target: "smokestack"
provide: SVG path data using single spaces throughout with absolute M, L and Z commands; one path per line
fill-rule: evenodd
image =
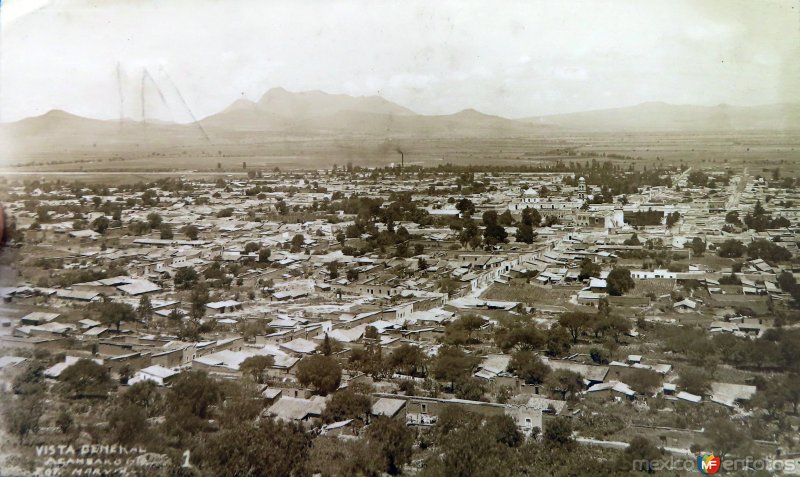
M 401 154 L 401 172 L 403 171 L 404 165 L 404 154 L 402 150 L 398 147 L 397 149 L 396 147 L 396 151 Z

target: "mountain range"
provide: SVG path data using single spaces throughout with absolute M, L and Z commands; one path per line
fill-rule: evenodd
M 748 130 L 787 130 L 800 128 L 800 103 L 786 103 L 758 106 L 734 106 L 723 104 L 715 106 L 675 105 L 662 102 L 647 102 L 635 106 L 573 113 L 523 119 L 531 124 L 550 124 L 569 129 L 588 131 L 725 131 Z
M 43 115 L 0 125 L 3 143 L 12 144 L 15 151 L 70 152 L 112 144 L 117 147 L 132 144 L 154 146 L 181 146 L 197 144 L 228 144 L 254 142 L 267 136 L 298 137 L 321 136 L 420 137 L 524 137 L 593 132 L 677 132 L 763 130 L 783 131 L 800 129 L 800 104 L 788 103 L 760 106 L 693 106 L 651 102 L 628 107 L 516 119 L 490 115 L 471 109 L 448 115 L 423 115 L 378 96 L 357 97 L 313 91 L 297 93 L 274 87 L 256 101 L 238 100 L 223 110 L 191 124 L 182 124 L 152 121 L 146 122 L 90 119 L 61 111 L 51 111 Z

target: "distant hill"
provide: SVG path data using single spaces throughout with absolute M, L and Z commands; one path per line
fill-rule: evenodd
M 354 111 L 341 111 L 331 115 L 314 117 L 294 124 L 295 131 L 311 132 L 322 131 L 339 134 L 349 134 L 353 133 L 375 135 L 404 136 L 433 136 L 456 137 L 460 136 L 479 137 L 508 137 L 535 134 L 540 133 L 544 128 L 496 116 L 484 114 L 474 110 L 466 110 L 450 115 L 405 115 L 379 114 Z
M 635 106 L 528 118 L 519 121 L 531 124 L 548 125 L 564 128 L 585 131 L 720 131 L 743 130 L 780 130 L 800 128 L 800 104 L 788 103 L 752 107 L 724 105 L 713 106 L 673 105 L 661 102 L 647 102 Z
M 26 136 L 29 135 L 69 135 L 80 134 L 91 131 L 105 132 L 109 132 L 119 124 L 106 121 L 86 118 L 79 116 L 60 110 L 52 110 L 47 113 L 40 116 L 26 118 L 16 122 L 4 124 L 2 128 L 15 134 Z
M 84 153 L 98 148 L 123 150 L 128 147 L 142 145 L 162 147 L 174 144 L 185 144 L 205 140 L 204 132 L 196 125 L 182 125 L 160 122 L 146 123 L 129 120 L 100 120 L 87 118 L 58 110 L 54 110 L 42 115 L 24 119 L 16 122 L 0 124 L 0 153 L 11 156 L 47 154 L 57 154 Z
M 240 154 L 249 145 L 293 138 L 303 141 L 309 138 L 331 139 L 367 137 L 381 141 L 388 138 L 520 138 L 562 136 L 576 132 L 665 131 L 729 131 L 762 129 L 779 131 L 800 128 L 800 105 L 792 104 L 746 107 L 721 105 L 713 107 L 672 105 L 664 103 L 646 103 L 631 107 L 538 117 L 516 120 L 490 115 L 471 109 L 448 115 L 422 115 L 377 96 L 359 97 L 315 91 L 295 93 L 276 87 L 268 91 L 258 101 L 238 100 L 222 111 L 191 124 L 179 124 L 156 121 L 106 120 L 91 119 L 56 110 L 43 115 L 0 125 L 0 157 L 14 162 L 56 156 L 55 160 L 69 160 L 73 155 L 88 154 L 100 157 L 149 153 L 168 154 L 186 148 Z
M 315 117 L 331 116 L 344 111 L 354 111 L 364 113 L 398 116 L 414 116 L 415 112 L 377 96 L 356 97 L 340 94 L 332 94 L 316 91 L 294 93 L 281 88 L 272 88 L 256 102 L 245 100 L 238 100 L 221 112 L 204 118 L 201 122 L 204 126 L 243 130 L 253 130 L 264 129 L 269 130 L 290 128 L 299 121 Z
M 238 100 L 222 111 L 192 124 L 180 124 L 151 121 L 145 122 L 89 119 L 61 111 L 52 111 L 43 115 L 0 125 L 4 146 L 0 152 L 14 156 L 56 153 L 65 154 L 95 150 L 106 154 L 125 150 L 129 147 L 156 149 L 179 147 L 203 147 L 216 144 L 226 145 L 256 143 L 269 136 L 306 137 L 326 136 L 429 137 L 515 137 L 539 134 L 549 128 L 481 113 L 472 109 L 449 115 L 430 116 L 422 115 L 377 96 L 359 97 L 315 91 L 295 93 L 277 87 L 268 91 L 258 101 Z
M 543 128 L 500 117 L 484 114 L 472 109 L 449 115 L 426 116 L 418 114 L 408 109 L 377 96 L 359 97 L 329 94 L 317 91 L 295 93 L 279 88 L 269 90 L 259 101 L 238 100 L 221 112 L 202 119 L 200 123 L 212 135 L 223 135 L 230 131 L 256 131 L 293 134 L 399 135 L 490 136 L 515 136 L 529 134 Z

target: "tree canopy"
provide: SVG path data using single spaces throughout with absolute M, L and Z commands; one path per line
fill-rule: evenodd
M 112 383 L 110 375 L 106 368 L 92 360 L 86 359 L 81 359 L 74 364 L 68 367 L 60 374 L 59 379 L 62 391 L 66 396 L 79 398 L 86 397 L 101 397 L 105 398 L 112 387 Z
M 578 373 L 571 371 L 562 369 L 558 369 L 549 374 L 549 375 L 546 379 L 546 384 L 555 392 L 561 394 L 561 398 L 565 400 L 569 396 L 573 396 L 577 393 L 582 390 L 584 386 L 583 381 L 583 377 Z
M 256 383 L 263 384 L 265 381 L 265 372 L 274 365 L 274 358 L 269 355 L 257 355 L 246 358 L 240 365 L 239 368 L 243 375 L 252 377 Z
M 341 421 L 348 419 L 357 419 L 365 423 L 372 406 L 371 399 L 367 396 L 346 389 L 334 393 L 328 401 L 321 417 L 324 422 L 329 423 Z
M 298 364 L 297 373 L 297 378 L 300 383 L 305 386 L 312 386 L 320 395 L 326 395 L 334 391 L 338 388 L 341 381 L 341 368 L 337 361 L 332 356 L 318 355 L 314 355 L 303 358 Z
M 739 241 L 735 239 L 726 239 L 723 243 L 719 245 L 717 249 L 717 253 L 720 257 L 731 258 L 737 258 L 742 256 L 747 250 L 745 246 Z
M 247 422 L 235 427 L 229 427 L 210 435 L 202 445 L 202 452 L 198 453 L 200 459 L 199 466 L 210 474 L 221 477 L 266 476 L 290 477 L 297 475 L 304 475 L 311 446 L 311 437 L 297 424 L 278 422 L 268 419 L 262 419 L 257 422 Z
M 137 314 L 133 307 L 127 303 L 111 302 L 102 301 L 90 304 L 90 306 L 97 315 L 100 322 L 108 326 L 115 326 L 118 331 L 122 322 L 131 322 L 135 321 Z
M 550 372 L 550 368 L 533 352 L 528 350 L 520 350 L 515 352 L 512 356 L 508 366 L 509 371 L 516 372 L 516 374 L 528 384 L 542 384 Z
M 414 440 L 413 431 L 402 421 L 383 416 L 377 416 L 368 428 L 366 437 L 368 444 L 376 456 L 380 458 L 384 471 L 393 476 L 401 473 L 403 464 L 409 462 L 412 455 Z
M 625 268 L 614 268 L 609 274 L 606 280 L 607 284 L 608 294 L 615 296 L 620 296 L 627 292 L 635 287 L 635 283 L 632 278 L 629 270 Z

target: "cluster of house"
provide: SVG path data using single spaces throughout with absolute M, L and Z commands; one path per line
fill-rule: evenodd
M 263 396 L 272 402 L 268 412 L 278 418 L 305 421 L 321 414 L 326 399 L 308 396 L 294 378 L 298 362 L 316 352 L 327 335 L 349 351 L 377 342 L 388 352 L 404 343 L 422 347 L 427 354 L 435 354 L 446 324 L 462 314 L 495 309 L 515 314 L 524 304 L 481 298 L 485 289 L 523 279 L 544 290 L 562 287 L 572 292 L 568 303 L 534 305 L 535 312 L 550 319 L 570 306 L 597 306 L 602 298 L 622 306 L 647 306 L 665 296 L 609 297 L 607 279 L 611 263 L 629 253 L 649 251 L 652 242 L 675 254 L 692 256 L 686 245 L 699 236 L 709 247 L 733 237 L 746 242 L 765 237 L 797 254 L 796 229 L 722 233 L 724 217 L 718 210 L 723 192 L 696 191 L 701 200 L 682 202 L 680 193 L 668 187 L 646 187 L 627 197 L 627 204 L 585 204 L 599 190 L 580 179 L 576 187 L 564 186 L 562 174 L 486 175 L 483 179 L 498 186 L 468 197 L 476 206 L 476 217 L 485 210 L 518 214 L 527 207 L 559 220 L 549 226 L 536 228 L 537 238 L 532 245 L 514 241 L 514 227 L 507 227 L 511 241 L 489 251 L 468 250 L 459 244 L 455 229 L 399 222 L 423 248 L 412 257 L 388 257 L 379 253 L 354 256 L 344 254 L 341 235 L 357 218 L 340 211 L 335 221 L 320 218 L 292 223 L 253 219 L 252 210 L 306 207 L 329 202 L 336 192 L 388 200 L 391 193 L 415 191 L 415 200 L 432 216 L 460 216 L 452 197 L 461 197 L 448 178 L 377 183 L 316 174 L 312 179 L 296 181 L 292 192 L 247 193 L 254 186 L 279 186 L 287 180 L 279 177 L 227 181 L 224 185 L 195 179 L 189 194 L 151 188 L 159 202 L 146 206 L 137 203 L 144 192 L 108 190 L 108 195 L 75 197 L 68 187 L 48 191 L 11 188 L 18 201 L 8 204 L 21 229 L 39 219 L 25 205 L 32 198 L 55 209 L 84 205 L 95 197 L 122 208 L 120 223 L 101 232 L 75 228 L 72 212 L 51 213 L 49 220 L 26 232 L 25 248 L 41 262 L 58 263 L 58 269 L 28 263 L 20 267 L 21 284 L 0 289 L 9 311 L 0 320 L 1 367 L 14 368 L 24 361 L 16 350 L 65 352 L 68 358 L 45 373 L 53 379 L 80 357 L 95 359 L 116 374 L 130 369 L 129 384 L 148 379 L 164 386 L 186 369 L 199 369 L 227 379 L 241 376 L 240 365 L 250 356 L 267 355 L 275 358 Z M 414 425 L 433 425 L 440 409 L 459 405 L 483 413 L 510 414 L 527 434 L 543 426 L 543 418 L 563 412 L 567 403 L 542 396 L 538 386 L 527 386 L 508 371 L 508 355 L 487 355 L 474 375 L 493 388 L 510 387 L 516 397 L 504 404 L 376 393 L 372 413 L 401 418 Z M 776 275 L 785 268 L 758 259 L 746 262 L 739 273 L 740 285 L 719 284 L 732 270 L 716 270 L 699 262 L 685 271 L 632 267 L 631 277 L 638 282 L 695 281 L 709 292 L 669 302 L 675 313 L 698 313 L 709 303 L 733 307 L 762 299 L 787 300 L 789 295 L 777 285 Z M 708 401 L 731 406 L 752 395 L 752 387 L 715 383 L 709 396 L 695 396 L 676 388 L 670 364 L 642 362 L 641 356 L 605 365 L 586 364 L 576 356 L 546 361 L 551 368 L 577 371 L 585 378 L 585 397 L 636 399 L 636 393 L 623 381 L 625 368 L 647 368 L 665 377 L 661 392 L 666 398 L 694 402 Z M 203 341 L 180 341 L 170 317 L 191 315 L 186 292 L 174 280 L 188 268 L 202 275 L 214 266 L 224 270 L 207 281 L 229 279 L 228 284 L 213 287 L 202 321 L 214 321 L 213 331 L 203 335 Z M 151 308 L 135 322 L 102 323 L 84 313 L 88 303 L 107 300 L 138 307 L 146 296 Z M 758 335 L 766 326 L 754 318 L 730 316 L 712 321 L 708 331 Z M 625 221 L 626 214 L 639 211 L 680 212 L 680 219 L 672 227 L 662 224 L 634 228 Z M 756 181 L 735 195 L 742 211 L 769 192 L 785 204 L 797 199 L 791 192 L 773 190 Z M 153 211 L 175 232 L 171 238 L 162 238 L 158 231 L 139 236 L 129 233 L 130 222 L 146 222 Z M 58 286 L 61 272 L 113 270 L 123 270 L 126 274 Z M 602 273 L 587 279 L 580 278 L 580 264 L 585 258 L 601 265 Z M 558 192 L 542 198 L 535 187 L 510 188 L 509 180 Z M 426 185 L 453 189 L 453 196 L 423 193 Z M 778 211 L 796 224 L 800 210 L 787 205 Z M 263 325 L 263 331 L 246 337 L 243 330 L 250 324 Z M 346 375 L 343 387 L 364 378 L 354 373 Z M 95 210 L 85 215 L 88 224 L 105 214 Z M 267 257 L 248 245 L 252 243 L 271 252 Z M 339 423 L 328 431 L 342 432 L 348 425 Z M 197 230 L 197 237 L 184 233 L 188 225 Z M 455 285 L 445 290 L 441 285 L 443 277 Z M 292 242 L 299 233 L 303 244 Z M 378 338 L 366 336 L 374 328 Z M 345 245 L 361 239 L 346 238 Z

